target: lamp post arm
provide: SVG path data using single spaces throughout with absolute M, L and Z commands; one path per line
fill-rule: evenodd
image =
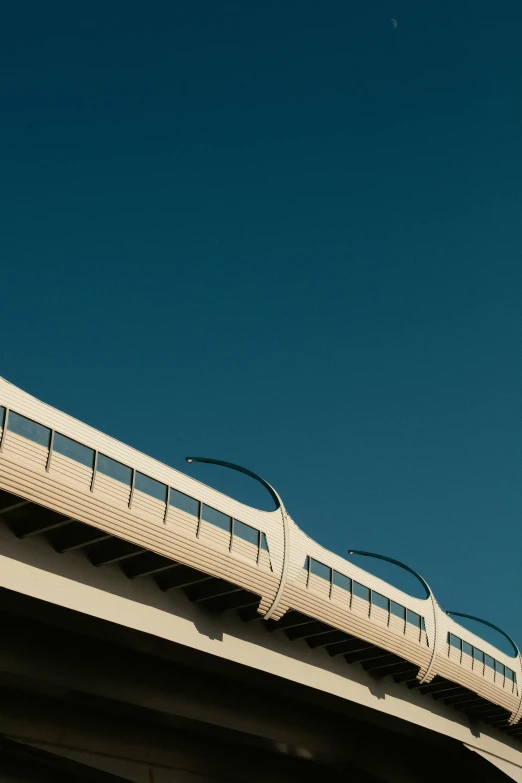
M 446 610 L 446 614 L 449 616 L 461 617 L 481 623 L 495 630 L 503 636 L 511 645 L 515 653 L 514 657 L 518 660 L 520 672 L 519 671 L 520 679 L 522 679 L 522 656 L 516 642 L 504 631 L 501 628 L 490 622 L 481 618 L 464 613 L 450 610 Z M 522 715 L 522 692 L 521 692 L 517 710 L 513 712 L 509 720 L 510 725 L 513 725 L 519 721 Z M 516 685 L 520 688 L 520 684 L 517 681 Z
M 418 573 L 413 569 L 400 561 L 383 555 L 357 550 L 349 550 L 349 555 L 360 555 L 374 558 L 389 562 L 405 570 L 414 575 L 424 588 L 426 592 L 426 599 L 431 596 L 432 592 L 426 580 Z
M 275 488 L 259 475 L 244 467 L 236 464 L 212 458 L 198 457 L 186 457 L 186 462 L 191 463 L 195 462 L 202 463 L 213 464 L 234 470 L 250 477 L 262 484 L 267 489 L 275 503 L 277 508 L 284 507 L 282 500 Z
M 350 556 L 355 554 L 374 558 L 389 562 L 412 574 L 422 585 L 426 593 L 426 597 L 431 600 L 433 614 L 434 630 L 432 652 L 430 662 L 426 670 L 420 679 L 420 683 L 426 683 L 432 671 L 434 665 L 438 638 L 438 606 L 434 595 L 426 580 L 420 574 L 410 567 L 398 560 L 382 555 L 359 550 L 349 550 Z
M 467 614 L 451 610 L 446 610 L 446 614 L 450 616 L 462 617 L 468 619 L 479 622 L 495 630 L 503 636 L 511 645 L 515 653 L 515 657 L 520 656 L 520 652 L 518 647 L 514 640 L 505 632 L 502 629 L 490 622 L 481 618 Z
M 252 478 L 257 481 L 267 489 L 275 503 L 281 514 L 283 530 L 283 560 L 280 580 L 276 594 L 270 606 L 264 615 L 264 619 L 267 620 L 273 616 L 277 609 L 286 583 L 289 565 L 290 545 L 290 540 L 288 514 L 281 498 L 279 494 L 272 485 L 260 476 L 252 471 L 239 465 L 221 460 L 203 457 L 186 457 L 186 461 L 190 463 L 194 462 L 212 464 L 224 467 L 239 472 Z

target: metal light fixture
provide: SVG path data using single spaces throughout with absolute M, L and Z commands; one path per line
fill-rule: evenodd
M 389 562 L 407 571 L 416 577 L 417 579 L 422 585 L 426 592 L 426 598 L 429 598 L 433 594 L 427 582 L 420 574 L 410 567 L 398 560 L 382 555 L 365 551 L 357 550 L 349 550 L 349 555 L 359 555 L 378 559 Z
M 514 640 L 505 632 L 502 629 L 490 622 L 481 618 L 471 615 L 451 610 L 445 610 L 447 615 L 465 618 L 475 621 L 490 627 L 502 635 L 511 645 L 515 653 L 514 657 L 520 656 L 520 652 L 518 647 Z
M 427 669 L 420 682 L 424 684 L 429 676 L 434 665 L 437 641 L 438 637 L 438 605 L 434 595 L 428 583 L 420 574 L 410 567 L 398 560 L 382 555 L 365 551 L 357 550 L 349 550 L 348 555 L 359 555 L 378 559 L 389 562 L 412 574 L 422 585 L 426 593 L 426 599 L 431 599 L 434 623 L 434 635 L 432 649 L 432 656 Z
M 281 576 L 277 592 L 271 605 L 265 614 L 263 619 L 267 620 L 271 618 L 276 610 L 283 592 L 287 577 L 289 561 L 289 531 L 288 514 L 280 496 L 273 486 L 260 476 L 252 471 L 239 465 L 221 460 L 211 458 L 199 457 L 186 457 L 186 462 L 191 463 L 196 462 L 200 463 L 213 464 L 234 470 L 250 477 L 257 481 L 268 490 L 276 505 L 276 510 L 279 509 L 281 513 L 283 526 L 283 538 L 284 542 L 283 551 L 283 560 Z

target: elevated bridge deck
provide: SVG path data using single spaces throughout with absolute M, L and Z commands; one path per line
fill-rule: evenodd
M 517 769 L 522 768 L 520 709 L 521 656 L 511 657 L 465 629 L 442 611 L 434 599 L 416 599 L 320 546 L 300 531 L 281 505 L 271 513 L 255 510 L 159 463 L 28 396 L 0 380 L 0 583 L 9 597 L 18 594 L 59 607 L 86 623 L 89 618 L 175 645 L 193 655 L 202 655 L 285 683 L 351 708 L 397 724 L 463 745 Z M 316 754 L 305 742 L 302 753 Z

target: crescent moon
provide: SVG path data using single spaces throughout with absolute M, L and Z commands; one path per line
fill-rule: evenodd
M 395 18 L 391 18 L 391 20 L 390 20 L 392 24 L 393 30 L 395 30 L 397 28 L 398 24 L 396 19 Z

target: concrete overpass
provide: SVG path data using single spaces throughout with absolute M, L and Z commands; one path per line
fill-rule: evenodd
M 352 565 L 341 563 L 305 537 L 298 558 L 309 558 L 303 585 L 302 566 L 292 578 L 289 538 L 275 534 L 286 522 L 280 508 L 270 522 L 253 511 L 95 432 L 2 382 L 0 405 L 50 432 L 30 431 L 4 413 L 0 461 L 0 780 L 128 780 L 161 783 L 165 781 L 266 781 L 315 780 L 326 773 L 332 781 L 433 781 L 437 779 L 522 780 L 522 747 L 519 741 L 517 659 L 503 660 L 504 676 L 488 684 L 486 667 L 467 670 L 462 644 L 457 668 L 449 640 L 434 640 L 428 608 Z M 112 504 L 96 485 L 96 462 L 102 455 L 148 472 L 142 474 L 191 498 L 201 493 L 196 532 L 178 532 L 185 521 L 177 506 L 147 505 L 136 487 L 157 488 L 131 477 L 131 499 Z M 407 619 L 396 627 L 377 613 L 379 602 L 357 605 L 356 580 L 421 617 L 418 628 Z M 57 434 L 94 451 L 88 484 L 81 486 L 86 474 L 62 460 L 74 461 Z M 211 525 L 229 536 L 228 543 L 205 528 L 204 502 L 232 520 L 230 534 L 218 516 Z M 310 558 L 331 568 L 328 595 L 320 581 L 314 581 Z M 277 619 L 266 617 L 278 595 L 283 599 Z M 351 580 L 347 598 L 332 589 L 345 590 L 335 572 Z M 426 680 L 426 669 L 433 660 L 438 673 Z M 501 660 L 503 654 L 479 640 L 480 645 Z M 294 586 L 283 582 L 285 560 Z M 234 552 L 234 519 L 240 546 Z M 239 523 L 258 531 L 257 539 Z M 452 667 L 444 669 L 443 650 Z M 127 525 L 114 531 L 120 517 Z

